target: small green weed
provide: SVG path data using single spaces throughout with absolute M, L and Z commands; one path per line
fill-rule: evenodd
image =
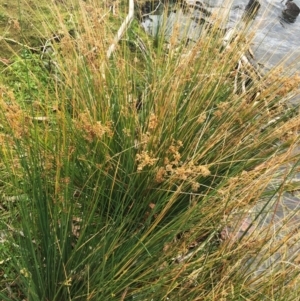
M 33 54 L 28 50 L 24 49 L 20 56 L 13 59 L 13 64 L 7 67 L 2 76 L 4 84 L 5 84 L 13 90 L 15 97 L 21 101 L 28 101 L 33 102 L 36 100 L 41 100 L 45 98 L 45 91 L 51 92 L 51 86 L 53 85 L 53 81 L 49 75 L 49 73 L 44 66 L 39 54 Z

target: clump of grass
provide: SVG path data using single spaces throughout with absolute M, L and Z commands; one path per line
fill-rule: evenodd
M 53 7 L 60 27 L 65 31 L 57 48 L 55 62 L 59 68 L 59 78 L 52 81 L 51 94 L 48 85 L 41 85 L 43 98 L 41 103 L 25 103 L 6 87 L 2 87 L 1 111 L 1 174 L 5 175 L 1 183 L 2 196 L 17 217 L 5 232 L 11 241 L 6 248 L 0 248 L 3 272 L 8 276 L 2 282 L 1 299 L 7 300 L 213 300 L 261 299 L 292 300 L 297 299 L 298 270 L 294 256 L 279 259 L 261 270 L 262 263 L 278 254 L 281 246 L 295 246 L 296 230 L 286 233 L 280 228 L 271 232 L 274 224 L 263 225 L 260 221 L 269 205 L 280 201 L 283 193 L 297 169 L 299 157 L 295 149 L 299 142 L 297 108 L 288 109 L 282 102 L 288 100 L 290 93 L 298 91 L 298 77 L 285 75 L 275 69 L 255 83 L 245 92 L 236 93 L 234 86 L 237 62 L 246 48 L 242 31 L 226 50 L 222 33 L 216 28 L 203 28 L 202 38 L 193 46 L 183 47 L 171 42 L 166 53 L 163 34 L 153 46 L 151 39 L 140 35 L 140 46 L 128 50 L 127 43 L 121 43 L 111 59 L 106 58 L 107 45 L 112 41 L 113 33 L 108 29 L 113 21 L 105 6 L 99 8 L 101 23 L 88 8 L 94 5 L 78 2 L 80 10 L 75 24 L 76 38 L 69 35 L 59 14 L 59 10 Z M 234 240 L 236 224 L 240 224 L 253 208 L 259 208 L 241 236 Z M 222 236 L 222 230 L 229 226 L 234 230 L 226 236 Z M 260 93 L 253 103 L 253 96 L 259 89 Z M 139 35 L 139 30 L 133 28 L 135 35 Z M 289 216 L 283 219 L 283 224 L 289 220 Z M 283 235 L 279 241 L 274 238 Z

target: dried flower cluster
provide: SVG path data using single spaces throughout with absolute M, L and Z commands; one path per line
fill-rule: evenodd
M 149 119 L 148 128 L 149 130 L 153 130 L 157 127 L 158 123 L 158 120 L 155 114 L 153 113 L 151 113 Z
M 17 103 L 13 102 L 13 103 L 8 104 L 3 101 L 2 101 L 0 105 L 1 110 L 3 113 L 6 120 L 7 124 L 11 130 L 14 137 L 14 138 L 19 139 L 27 135 L 31 124 L 31 120 L 20 107 Z
M 181 155 L 179 151 L 183 145 L 181 141 L 173 141 L 168 149 L 167 155 L 164 159 L 164 166 L 158 168 L 155 179 L 157 183 L 161 183 L 168 179 L 173 183 L 179 183 L 186 182 L 190 184 L 192 191 L 196 191 L 199 189 L 200 185 L 198 181 L 200 177 L 208 177 L 211 173 L 207 165 L 199 165 L 192 161 L 182 162 Z
M 201 113 L 198 118 L 197 121 L 198 124 L 200 124 L 204 123 L 207 117 L 205 112 L 203 113 Z
M 136 157 L 136 161 L 138 162 L 138 166 L 137 169 L 139 172 L 143 170 L 145 166 L 152 166 L 156 163 L 158 159 L 157 158 L 153 158 L 151 152 L 149 155 L 148 151 L 142 151 L 141 154 L 137 154 Z
M 107 122 L 104 126 L 100 121 L 95 121 L 91 118 L 90 114 L 86 111 L 86 112 L 79 114 L 78 118 L 73 120 L 74 123 L 76 128 L 80 131 L 84 133 L 84 139 L 88 141 L 88 142 L 92 142 L 95 139 L 100 140 L 102 139 L 104 135 L 108 135 L 110 137 L 113 135 L 112 126 L 111 122 Z

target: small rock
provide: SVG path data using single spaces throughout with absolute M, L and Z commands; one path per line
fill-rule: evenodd
M 296 18 L 299 14 L 300 13 L 300 9 L 298 5 L 293 1 L 292 0 L 288 0 L 285 5 L 285 9 L 283 10 L 283 14 L 290 18 L 292 18 L 296 19 Z

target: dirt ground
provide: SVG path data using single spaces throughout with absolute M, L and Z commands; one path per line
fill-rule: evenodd
M 5 64 L 14 54 L 19 52 L 24 46 L 40 48 L 43 44 L 51 35 L 56 33 L 59 29 L 56 25 L 54 20 L 57 15 L 55 10 L 59 10 L 66 23 L 66 26 L 71 26 L 72 18 L 71 12 L 76 10 L 73 4 L 81 0 L 70 1 L 71 4 L 67 4 L 59 0 L 0 0 L 0 63 Z
M 79 13 L 83 8 L 89 17 L 101 19 L 101 16 L 105 14 L 109 11 L 112 19 L 112 31 L 116 31 L 124 17 L 118 12 L 123 12 L 127 14 L 127 4 L 121 0 L 116 0 L 112 9 L 111 0 L 0 0 L 0 69 L 17 53 L 24 49 L 24 46 L 39 50 L 43 46 L 48 39 L 62 32 L 71 31 L 78 27 L 79 23 L 84 22 Z M 64 23 L 65 28 L 58 28 Z

